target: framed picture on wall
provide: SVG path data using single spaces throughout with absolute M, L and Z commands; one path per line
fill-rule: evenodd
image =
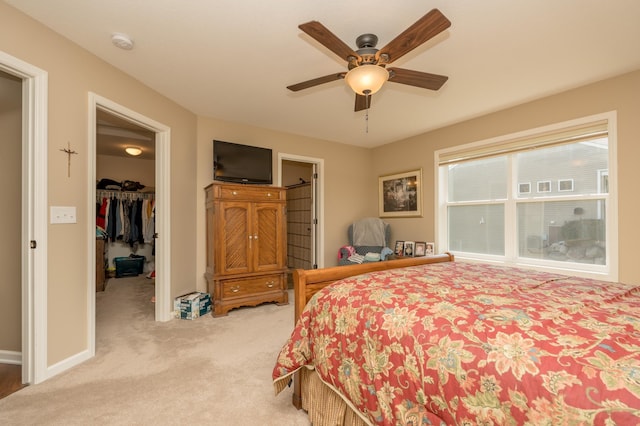
M 389 175 L 379 177 L 379 217 L 422 217 L 422 169 Z

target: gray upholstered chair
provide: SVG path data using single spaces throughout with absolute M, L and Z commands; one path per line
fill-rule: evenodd
M 389 224 L 377 218 L 365 218 L 351 224 L 347 230 L 349 246 L 353 247 L 357 254 L 364 256 L 368 253 L 375 253 L 382 254 L 384 248 L 388 248 L 391 240 L 391 229 Z M 339 253 L 338 265 L 349 265 L 357 263 L 348 260 L 350 255 L 349 250 L 345 247 L 341 247 Z M 373 232 L 367 234 L 367 231 L 372 226 L 374 227 Z M 366 233 L 358 235 L 359 232 Z M 374 229 L 379 226 L 378 230 Z M 363 242 L 366 244 L 359 244 Z

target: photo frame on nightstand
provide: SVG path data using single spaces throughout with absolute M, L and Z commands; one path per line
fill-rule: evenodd
M 415 242 L 413 241 L 405 241 L 404 244 L 404 256 L 407 257 L 414 257 L 415 249 Z
M 428 242 L 426 243 L 425 254 L 427 256 L 436 254 L 435 247 L 435 243 L 433 242 Z
M 403 256 L 404 254 L 404 241 L 397 240 L 395 244 L 394 254 L 397 256 Z

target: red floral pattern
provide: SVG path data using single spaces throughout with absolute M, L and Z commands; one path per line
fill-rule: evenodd
M 324 288 L 309 301 L 290 338 L 280 352 L 273 373 L 274 381 L 289 380 L 291 374 L 303 366 L 314 367 L 322 379 L 336 389 L 373 423 L 384 425 L 516 425 L 640 425 L 640 287 L 505 267 L 457 262 L 449 262 L 373 273 L 347 279 Z

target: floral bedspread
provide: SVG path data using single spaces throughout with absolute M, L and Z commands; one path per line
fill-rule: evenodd
M 457 262 L 448 262 L 395 270 L 376 272 L 343 280 L 325 288 L 311 299 L 278 357 L 272 374 L 277 391 L 301 367 L 315 368 L 322 380 L 332 386 L 373 424 L 390 425 L 640 425 L 640 287 L 505 267 Z

